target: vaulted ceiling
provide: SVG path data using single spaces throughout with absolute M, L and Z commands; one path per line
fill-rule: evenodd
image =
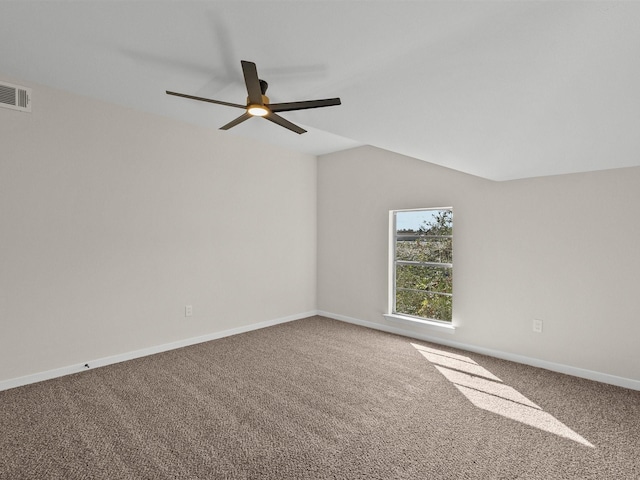
M 165 95 L 165 89 L 242 104 L 246 96 L 239 60 L 255 61 L 261 78 L 267 80 L 272 103 L 341 96 L 341 106 L 281 114 L 310 131 L 300 136 L 264 120 L 253 118 L 224 133 L 248 137 L 316 155 L 367 144 L 486 178 L 500 180 L 640 165 L 640 2 L 413 1 L 5 1 L 0 2 L 0 76 L 42 84 L 215 129 L 239 115 L 236 109 Z

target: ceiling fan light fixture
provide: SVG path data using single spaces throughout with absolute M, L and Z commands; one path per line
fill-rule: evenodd
M 247 111 L 250 115 L 255 116 L 263 117 L 267 115 L 269 111 L 265 106 L 261 105 L 250 105 L 247 107 Z

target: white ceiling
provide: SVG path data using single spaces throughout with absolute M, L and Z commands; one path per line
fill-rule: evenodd
M 499 180 L 640 165 L 640 2 L 403 1 L 23 1 L 0 1 L 0 74 L 62 89 L 215 129 L 242 113 L 236 109 L 165 95 L 165 89 L 242 104 L 246 96 L 239 60 L 256 61 L 260 77 L 270 82 L 268 94 L 273 103 L 341 96 L 341 106 L 281 114 L 310 131 L 300 136 L 263 119 L 252 119 L 226 132 L 273 143 L 304 152 L 320 154 L 368 144 L 487 178 Z

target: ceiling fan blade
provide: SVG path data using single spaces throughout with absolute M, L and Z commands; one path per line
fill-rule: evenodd
M 292 102 L 269 104 L 269 108 L 274 112 L 278 112 L 298 110 L 325 107 L 330 106 L 341 105 L 340 98 L 332 98 L 330 99 L 314 100 L 306 101 Z
M 181 97 L 217 104 L 234 107 L 239 108 L 246 109 L 246 106 L 217 100 L 194 96 L 170 91 L 166 91 L 166 94 Z
M 241 63 L 248 95 L 248 99 L 251 104 L 263 105 L 262 96 L 262 92 L 256 66 L 255 63 L 242 60 Z
M 262 118 L 264 118 L 270 121 L 288 129 L 296 133 L 301 134 L 305 133 L 307 131 L 292 123 L 280 116 L 272 112 L 271 112 Z
M 252 117 L 253 116 L 248 113 L 244 113 L 244 114 L 238 117 L 220 128 L 220 130 L 227 130 L 239 124 Z

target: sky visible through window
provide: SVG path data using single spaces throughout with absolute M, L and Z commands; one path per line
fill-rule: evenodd
M 406 230 L 417 230 L 425 221 L 428 223 L 433 219 L 440 210 L 422 210 L 420 211 L 398 211 L 396 214 L 396 227 L 397 231 Z

